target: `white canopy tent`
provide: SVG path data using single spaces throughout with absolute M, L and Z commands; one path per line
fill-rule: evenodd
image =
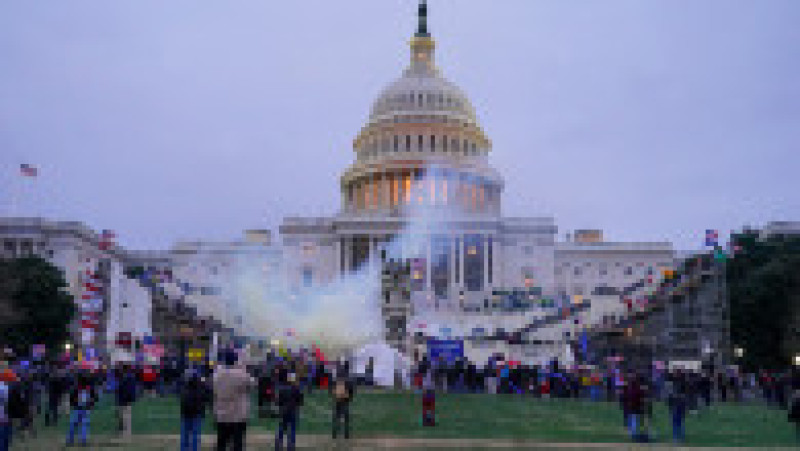
M 399 370 L 405 387 L 409 382 L 411 364 L 409 360 L 398 351 L 385 343 L 376 343 L 367 345 L 359 349 L 354 355 L 354 369 L 357 374 L 364 375 L 371 356 L 373 360 L 373 379 L 376 385 L 385 386 L 393 386 L 395 379 L 395 372 Z

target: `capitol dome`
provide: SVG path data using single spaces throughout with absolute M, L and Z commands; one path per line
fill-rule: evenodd
M 414 205 L 441 206 L 455 206 L 471 214 L 499 215 L 503 182 L 500 174 L 487 163 L 492 144 L 478 123 L 474 107 L 461 89 L 443 77 L 435 64 L 435 42 L 427 30 L 427 6 L 424 1 L 420 4 L 418 29 L 410 41 L 410 63 L 401 76 L 381 91 L 371 108 L 368 119 L 352 143 L 356 160 L 342 175 L 341 184 L 344 213 L 358 215 L 394 215 Z
M 454 84 L 442 77 L 437 69 L 419 71 L 415 71 L 408 68 L 402 77 L 393 82 L 384 89 L 372 106 L 369 121 L 375 122 L 396 117 L 417 114 L 435 114 L 477 123 L 475 109 L 463 91 Z

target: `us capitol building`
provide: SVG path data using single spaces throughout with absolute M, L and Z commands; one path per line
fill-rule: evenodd
M 619 298 L 621 290 L 673 266 L 675 254 L 669 242 L 606 243 L 600 230 L 573 231 L 565 242 L 557 242 L 557 226 L 551 217 L 508 218 L 501 215 L 504 178 L 490 165 L 491 141 L 479 123 L 477 114 L 465 92 L 444 77 L 435 62 L 435 42 L 427 27 L 427 5 L 423 1 L 419 8 L 418 27 L 410 42 L 410 62 L 399 78 L 388 85 L 374 101 L 367 121 L 353 141 L 354 162 L 341 174 L 341 212 L 333 218 L 286 218 L 280 227 L 284 262 L 289 279 L 297 286 L 323 284 L 357 270 L 369 260 L 388 260 L 384 251 L 389 243 L 408 226 L 409 215 L 421 208 L 425 211 L 459 211 L 424 239 L 427 254 L 411 272 L 411 305 L 424 305 L 425 318 L 407 321 L 408 331 L 437 335 L 430 323 L 440 326 L 450 318 L 445 334 L 468 335 L 474 328 L 489 332 L 499 320 L 508 330 L 525 325 L 535 313 L 525 315 L 506 307 L 507 321 L 497 319 L 509 302 L 497 301 L 514 291 L 526 293 L 526 297 L 577 300 L 594 296 Z M 385 303 L 395 304 L 389 296 Z
M 436 44 L 427 27 L 427 5 L 423 1 L 418 11 L 418 27 L 410 42 L 409 67 L 380 93 L 371 108 L 368 119 L 353 141 L 354 162 L 340 175 L 341 209 L 335 217 L 286 217 L 279 228 L 280 243 L 272 243 L 270 230 L 247 231 L 245 240 L 231 243 L 178 243 L 170 251 L 132 251 L 116 246 L 104 253 L 97 249 L 97 235 L 80 223 L 6 218 L 0 226 L 4 256 L 28 252 L 42 253 L 64 269 L 74 295 L 79 295 L 80 264 L 105 255 L 122 267 L 140 266 L 169 271 L 176 282 L 164 291 L 178 296 L 235 330 L 243 326 L 242 313 L 235 310 L 236 301 L 216 285 L 235 269 L 236 257 L 244 253 L 260 256 L 269 270 L 282 272 L 289 286 L 299 289 L 323 286 L 358 270 L 369 260 L 387 264 L 386 245 L 407 228 L 411 212 L 421 208 L 459 212 L 423 238 L 426 255 L 415 261 L 409 275 L 411 291 L 406 297 L 387 296 L 383 303 L 389 343 L 409 352 L 402 335 L 455 337 L 523 328 L 537 318 L 551 318 L 553 305 L 531 304 L 529 300 L 552 299 L 565 306 L 591 300 L 592 307 L 538 331 L 544 341 L 558 348 L 576 329 L 620 310 L 622 290 L 659 276 L 659 270 L 674 266 L 675 254 L 670 242 L 605 242 L 601 230 L 576 230 L 559 240 L 555 220 L 550 217 L 502 217 L 501 206 L 504 185 L 503 176 L 490 165 L 491 141 L 482 128 L 467 94 L 443 76 L 435 61 Z M 109 338 L 126 327 L 123 313 L 117 313 L 120 323 L 105 328 Z M 150 330 L 144 318 L 135 333 L 146 333 Z M 478 343 L 466 351 L 480 359 Z

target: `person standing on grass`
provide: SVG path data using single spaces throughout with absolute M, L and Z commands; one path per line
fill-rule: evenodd
M 238 357 L 235 351 L 226 349 L 223 353 L 222 365 L 218 366 L 213 377 L 214 411 L 217 424 L 217 451 L 225 451 L 230 444 L 233 451 L 242 451 L 244 447 L 247 420 L 250 408 L 249 404 L 250 392 L 256 387 L 256 382 L 246 371 L 243 367 L 237 365 Z
M 355 390 L 355 385 L 349 373 L 349 366 L 346 361 L 339 370 L 336 380 L 331 386 L 330 391 L 332 395 L 334 403 L 332 430 L 332 438 L 336 440 L 338 432 L 341 423 L 343 423 L 344 433 L 344 439 L 350 439 L 350 404 L 354 396 Z
M 117 412 L 120 428 L 120 432 L 125 439 L 130 439 L 132 432 L 132 406 L 136 399 L 136 377 L 127 364 L 123 364 L 120 369 L 117 385 Z
M 432 389 L 426 389 L 423 395 L 422 400 L 422 422 L 423 426 L 431 427 L 435 426 L 435 391 Z
M 71 447 L 74 441 L 75 430 L 77 426 L 81 426 L 81 442 L 83 446 L 87 446 L 90 421 L 90 412 L 97 400 L 97 393 L 89 375 L 82 372 L 78 374 L 76 382 L 70 393 L 70 404 L 71 408 L 70 419 L 66 445 Z
M 624 390 L 623 398 L 624 410 L 627 414 L 628 428 L 632 440 L 636 441 L 640 441 L 640 434 L 639 430 L 644 412 L 644 395 L 642 387 L 639 380 L 634 374 L 630 374 L 627 379 L 627 383 Z
M 303 404 L 303 393 L 298 385 L 297 377 L 295 373 L 288 373 L 279 390 L 278 401 L 280 412 L 280 420 L 276 434 L 275 443 L 275 451 L 283 449 L 283 436 L 287 435 L 287 450 L 294 451 L 295 447 L 296 430 L 299 414 L 299 409 Z
M 199 451 L 200 443 L 201 428 L 206 409 L 211 399 L 208 387 L 197 369 L 192 369 L 188 371 L 186 379 L 179 389 L 180 395 L 181 421 L 181 440 L 180 451 Z
M 666 388 L 667 396 L 667 402 L 670 414 L 673 432 L 673 439 L 675 443 L 681 443 L 685 441 L 685 426 L 684 426 L 687 408 L 687 398 L 685 378 L 681 371 L 677 371 L 677 373 L 670 375 Z
M 0 451 L 8 451 L 10 447 L 12 435 L 12 426 L 8 408 L 9 404 L 10 390 L 10 386 L 14 381 L 13 373 L 8 369 L 2 369 L 2 373 L 0 373 Z
M 46 377 L 47 398 L 48 402 L 45 414 L 45 426 L 56 425 L 58 421 L 59 409 L 66 388 L 67 380 L 63 370 L 59 368 L 53 367 Z
M 19 370 L 11 383 L 9 385 L 9 396 L 7 408 L 7 413 L 9 417 L 11 427 L 15 432 L 20 432 L 19 436 L 20 440 L 24 437 L 21 433 L 24 429 L 29 407 L 28 408 L 29 401 L 26 397 L 27 393 L 24 386 L 24 375 Z
M 800 442 L 800 369 L 796 367 L 792 371 L 790 383 L 791 395 L 788 407 L 788 415 L 789 421 L 795 423 L 796 435 L 798 442 Z

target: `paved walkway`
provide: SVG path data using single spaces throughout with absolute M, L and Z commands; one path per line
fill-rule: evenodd
M 335 443 L 329 436 L 315 435 L 298 435 L 297 445 L 298 449 L 332 450 L 361 450 L 394 449 L 420 450 L 429 449 L 454 449 L 469 450 L 492 449 L 529 449 L 546 450 L 581 449 L 604 450 L 639 449 L 675 449 L 688 450 L 702 448 L 684 447 L 676 447 L 662 443 L 642 445 L 627 443 L 548 443 L 529 440 L 497 439 L 445 439 L 392 437 L 362 438 L 347 441 L 341 440 Z M 112 436 L 96 436 L 91 438 L 88 449 L 95 450 L 114 450 L 139 451 L 174 450 L 178 449 L 179 435 L 160 434 L 162 435 L 134 435 L 131 441 L 127 442 Z M 14 442 L 13 450 L 57 450 L 74 448 L 65 448 L 60 438 L 51 436 Z M 247 441 L 248 449 L 259 450 L 273 450 L 272 444 L 275 436 L 269 434 L 248 434 Z M 202 438 L 202 450 L 214 450 L 215 435 L 205 434 Z M 742 448 L 713 448 L 717 450 Z

